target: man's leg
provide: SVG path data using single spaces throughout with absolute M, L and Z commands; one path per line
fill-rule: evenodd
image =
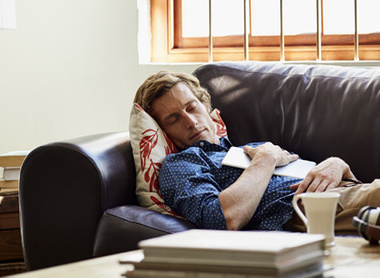
M 360 209 L 365 206 L 369 206 L 380 207 L 380 180 L 374 180 L 372 183 L 353 186 L 351 187 L 340 187 L 332 190 L 341 194 L 341 197 L 339 198 L 337 212 L 335 220 L 335 232 L 338 234 L 350 234 L 354 233 L 357 234 L 357 231 L 355 227 L 353 227 L 352 222 L 353 217 L 357 215 Z
M 368 184 L 362 184 L 344 187 L 339 187 L 328 191 L 331 192 L 339 192 L 341 195 L 338 201 L 337 211 L 335 221 L 335 234 L 353 234 L 357 235 L 358 233 L 354 226 L 352 224 L 353 217 L 357 215 L 360 209 L 365 206 L 369 206 L 380 207 L 380 179 Z M 294 231 L 307 231 L 302 221 L 295 212 L 290 224 L 288 222 L 285 228 Z

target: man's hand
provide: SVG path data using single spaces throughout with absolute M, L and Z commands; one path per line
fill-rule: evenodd
M 247 146 L 244 146 L 244 152 L 247 154 L 254 160 L 255 156 L 267 156 L 269 160 L 270 158 L 274 159 L 275 167 L 287 165 L 289 163 L 298 159 L 300 157 L 299 156 L 295 154 L 291 154 L 287 151 L 280 148 L 280 147 L 269 142 L 263 144 L 258 146 L 255 148 Z
M 296 190 L 295 194 L 299 194 L 305 192 L 321 192 L 338 187 L 341 183 L 343 178 L 351 178 L 355 179 L 355 177 L 351 171 L 347 163 L 345 163 L 342 159 L 333 157 L 325 160 L 312 169 L 307 175 L 304 180 L 297 184 L 290 186 L 290 190 Z

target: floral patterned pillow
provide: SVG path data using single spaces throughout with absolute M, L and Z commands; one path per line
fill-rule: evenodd
M 164 159 L 168 154 L 177 152 L 177 148 L 153 118 L 148 114 L 136 103 L 132 107 L 130 118 L 130 122 L 129 129 L 136 171 L 136 193 L 139 204 L 144 207 L 162 213 L 177 216 L 165 203 L 159 190 L 158 175 Z M 216 131 L 218 136 L 222 137 L 227 135 L 226 127 L 220 116 L 220 112 L 216 109 L 210 114 L 216 126 Z

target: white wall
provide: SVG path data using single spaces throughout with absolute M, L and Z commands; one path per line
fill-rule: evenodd
M 150 75 L 162 69 L 189 72 L 193 71 L 199 64 L 166 65 L 158 64 L 138 65 L 138 2 L 147 0 L 16 0 L 17 30 L 0 30 L 0 153 L 15 150 L 31 149 L 46 143 L 97 133 L 128 130 L 129 113 L 135 92 L 140 84 Z M 363 62 L 364 66 L 379 66 L 379 62 L 373 63 Z M 352 63 L 342 63 L 347 66 Z
M 137 43 L 137 0 L 16 0 L 17 30 L 0 30 L 0 153 L 15 150 L 32 149 L 42 144 L 92 134 L 113 131 L 128 130 L 129 113 L 134 94 L 141 82 L 149 75 L 163 68 L 167 69 L 191 72 L 197 65 L 168 66 L 162 65 L 139 65 Z

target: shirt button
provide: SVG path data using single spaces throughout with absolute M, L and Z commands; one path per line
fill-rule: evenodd
M 204 146 L 204 142 L 200 142 L 200 147 L 203 148 Z

